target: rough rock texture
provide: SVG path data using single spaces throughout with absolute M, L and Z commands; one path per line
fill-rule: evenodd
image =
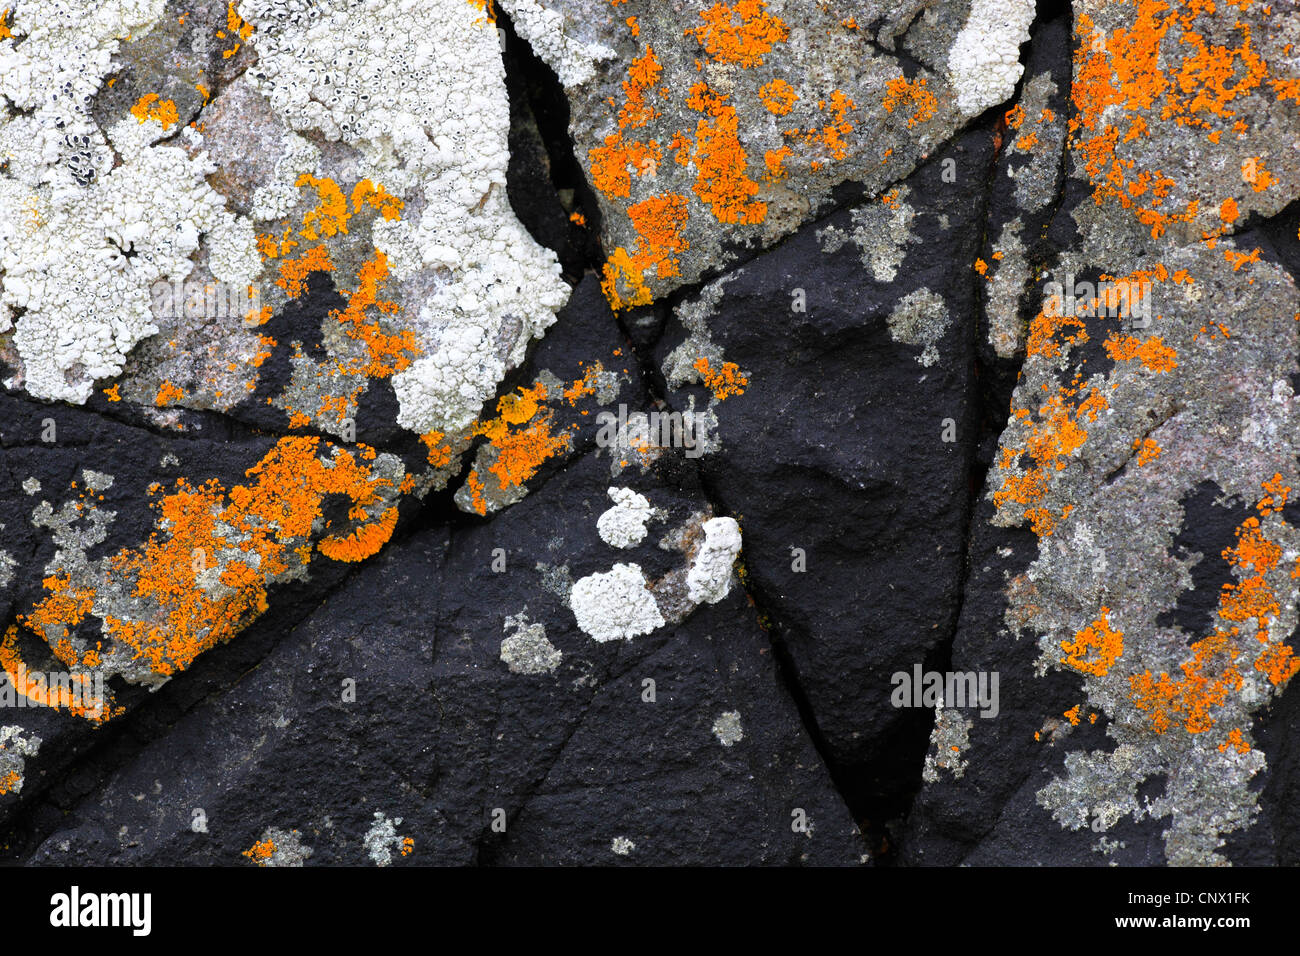
M 1290 0 L 863 1 L 841 8 L 804 0 L 321 0 L 16 0 L 0 22 L 0 860 L 32 864 L 407 865 L 1283 864 L 1300 863 L 1298 725 L 1300 366 L 1300 8 Z

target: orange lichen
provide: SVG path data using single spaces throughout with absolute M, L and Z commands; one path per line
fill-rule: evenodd
M 856 107 L 854 101 L 839 90 L 833 90 L 829 100 L 819 101 L 818 109 L 831 113 L 831 118 L 819 128 L 813 128 L 802 135 L 806 143 L 823 146 L 834 160 L 843 160 L 848 154 L 848 145 L 847 138 L 853 128 L 853 124 L 847 119 L 848 112 Z M 814 162 L 813 167 L 819 168 L 820 162 Z
M 1203 13 L 1213 12 L 1213 3 L 1124 0 L 1131 9 L 1127 24 L 1107 34 L 1085 13 L 1078 16 L 1073 97 L 1079 114 L 1070 123 L 1073 145 L 1083 159 L 1098 204 L 1111 200 L 1130 210 L 1159 237 L 1171 223 L 1190 222 L 1198 213 L 1198 203 L 1193 199 L 1182 212 L 1160 208 L 1176 184 L 1160 170 L 1144 171 L 1133 181 L 1135 161 L 1116 153 L 1121 134 L 1113 122 L 1128 122 L 1123 142 L 1149 135 L 1150 119 L 1202 130 L 1216 144 L 1229 120 L 1234 131 L 1243 134 L 1247 128 L 1232 108 L 1234 101 L 1261 86 L 1268 74 L 1268 66 L 1252 45 L 1251 26 L 1238 20 L 1225 35 L 1239 38 L 1237 46 L 1211 44 L 1195 21 Z M 1221 205 L 1219 212 L 1225 222 L 1236 221 L 1235 205 Z M 1141 205 L 1135 200 L 1149 192 L 1149 198 Z
M 184 391 L 170 382 L 164 379 L 154 399 L 154 405 L 158 407 L 164 407 L 185 397 Z
M 118 384 L 114 384 L 113 386 L 103 389 L 103 393 L 106 397 L 107 401 L 112 402 L 120 402 L 121 398 Z
M 100 723 L 122 712 L 120 708 L 114 709 L 94 693 L 91 676 L 84 673 L 66 674 L 67 680 L 52 685 L 31 675 L 17 648 L 18 626 L 12 624 L 0 642 L 0 665 L 14 690 L 34 705 L 66 711 L 75 716 Z
M 255 843 L 250 849 L 243 851 L 242 855 L 257 863 L 260 866 L 264 866 L 276 851 L 276 846 L 273 840 L 269 839 Z
M 299 258 L 286 260 L 280 264 L 280 277 L 275 284 L 284 289 L 289 298 L 296 299 L 306 291 L 307 278 L 310 273 L 332 271 L 334 266 L 324 245 L 318 245 L 307 249 Z
M 612 309 L 618 311 L 638 306 L 651 304 L 653 296 L 631 254 L 624 247 L 618 247 L 610 255 L 604 264 L 601 288 Z M 620 290 L 625 288 L 629 291 L 626 298 Z
M 786 41 L 789 31 L 783 21 L 767 12 L 765 0 L 735 0 L 734 3 L 719 2 L 699 13 L 704 25 L 685 30 L 686 35 L 695 37 L 714 60 L 738 64 L 745 68 L 758 65 L 775 44 Z
M 1103 344 L 1108 355 L 1115 361 L 1128 361 L 1134 358 L 1139 359 L 1141 365 L 1149 370 L 1164 373 L 1171 371 L 1177 366 L 1175 350 L 1165 344 L 1160 336 L 1141 339 L 1131 336 L 1112 333 Z
M 377 186 L 368 179 L 362 179 L 354 186 L 350 196 L 354 213 L 359 213 L 365 205 L 379 211 L 383 218 L 390 221 L 399 219 L 404 208 L 403 200 L 388 193 L 382 185 Z
M 655 172 L 664 154 L 655 141 L 648 144 L 637 141 L 625 141 L 621 134 L 610 134 L 605 138 L 603 146 L 591 148 L 588 154 L 591 165 L 591 174 L 593 185 L 609 198 L 626 198 L 630 196 L 632 171 L 639 176 Z
M 625 101 L 618 114 L 618 126 L 623 130 L 640 128 L 645 126 L 658 115 L 649 102 L 648 96 L 662 74 L 662 67 L 651 46 L 647 46 L 644 55 L 633 60 L 629 67 L 627 78 L 622 85 Z
M 769 181 L 777 181 L 786 177 L 788 173 L 784 166 L 785 161 L 791 153 L 791 149 L 787 146 L 783 146 L 778 149 L 765 151 L 764 157 L 765 165 L 768 171 L 764 178 Z
M 1245 265 L 1259 262 L 1261 257 L 1262 250 L 1258 247 L 1249 253 L 1239 252 L 1226 248 L 1222 250 L 1223 257 L 1228 263 L 1232 264 L 1234 272 L 1239 271 L 1241 267 Z
M 699 174 L 692 190 L 708 205 L 718 221 L 731 224 L 758 224 L 766 220 L 767 204 L 753 199 L 760 187 L 747 173 L 747 156 L 739 138 L 739 120 L 735 108 L 727 103 L 727 96 L 712 91 L 702 82 L 693 87 L 687 100 L 687 107 L 707 115 L 697 123 L 694 160 Z
M 339 365 L 338 370 L 346 374 L 359 374 L 375 378 L 386 378 L 406 369 L 421 352 L 413 331 L 406 329 L 394 334 L 386 333 L 381 329 L 378 319 L 367 317 L 367 310 L 373 308 L 381 314 L 391 315 L 399 311 L 396 303 L 379 298 L 379 289 L 388 276 L 387 256 L 376 248 L 372 257 L 363 263 L 359 271 L 357 290 L 340 292 L 349 302 L 343 311 L 334 310 L 330 314 L 341 323 L 347 336 L 363 343 L 367 351 L 367 362 L 362 365 Z
M 165 131 L 180 121 L 177 108 L 174 102 L 170 100 L 160 100 L 159 95 L 155 93 L 144 94 L 131 108 L 130 113 L 141 123 L 151 120 L 156 120 L 161 123 Z
M 749 382 L 748 378 L 742 374 L 736 363 L 726 362 L 716 369 L 711 366 L 707 358 L 701 357 L 694 362 L 692 367 L 699 373 L 704 384 L 714 395 L 720 401 L 743 393 Z
M 1080 722 L 1080 715 L 1081 705 L 1077 705 L 1064 712 L 1063 716 L 1069 721 L 1071 725 L 1077 726 Z
M 1189 734 L 1201 733 L 1210 729 L 1214 722 L 1210 715 L 1211 709 L 1227 700 L 1229 693 L 1241 689 L 1242 679 L 1235 662 L 1241 651 L 1229 640 L 1229 634 L 1216 630 L 1214 635 L 1191 644 L 1193 658 L 1179 666 L 1184 676 L 1176 680 L 1163 671 L 1156 679 L 1149 669 L 1129 677 L 1130 693 L 1136 707 L 1147 715 L 1156 733 L 1164 733 L 1175 724 L 1181 724 Z
M 679 275 L 678 255 L 689 247 L 681 234 L 688 217 L 687 198 L 677 194 L 665 194 L 652 197 L 628 207 L 628 214 L 637 233 L 637 240 L 631 251 L 619 246 L 604 264 L 602 288 L 612 308 L 616 310 L 650 303 L 652 296 L 643 276 L 652 268 L 660 279 Z M 631 292 L 625 301 L 619 288 L 627 288 Z
M 260 335 L 258 337 L 260 348 L 251 361 L 251 365 L 256 368 L 261 366 L 273 353 L 274 348 L 278 344 L 275 339 L 269 336 Z
M 1034 421 L 1030 409 L 1012 409 L 1015 417 L 1029 424 L 1025 450 L 1035 463 L 1023 473 L 1009 471 L 1021 455 L 1011 448 L 1004 447 L 997 468 L 1008 471 L 992 499 L 999 509 L 1012 502 L 1025 507 L 1024 515 L 1031 521 L 1031 529 L 1039 536 L 1051 535 L 1060 520 L 1068 517 L 1074 505 L 1067 505 L 1059 516 L 1039 504 L 1047 495 L 1052 473 L 1066 468 L 1068 459 L 1084 444 L 1087 434 L 1081 423 L 1096 421 L 1098 413 L 1108 407 L 1107 398 L 1094 386 L 1076 407 L 1070 400 L 1075 391 L 1064 388 L 1048 399 L 1038 410 L 1039 421 Z
M 785 80 L 778 78 L 762 86 L 759 91 L 760 98 L 769 112 L 779 116 L 787 115 L 791 110 L 795 101 L 800 97 Z
M 375 521 L 355 528 L 346 536 L 327 536 L 322 538 L 318 545 L 318 550 L 332 560 L 344 562 L 358 562 L 376 553 L 389 540 L 396 525 L 399 515 L 397 507 L 390 507 Z
M 933 117 L 937 109 L 937 99 L 926 89 L 927 80 L 922 78 L 909 82 L 905 76 L 901 75 L 889 81 L 886 86 L 886 94 L 882 104 L 887 113 L 893 113 L 897 107 L 910 108 L 912 112 L 907 121 L 909 129 Z
M 319 197 L 318 205 L 305 214 L 300 234 L 303 238 L 314 241 L 324 236 L 346 235 L 348 231 L 349 212 L 348 203 L 337 183 L 330 178 L 320 178 L 304 173 L 299 176 L 295 183 L 295 187 L 311 186 Z
M 1217 748 L 1219 752 L 1224 752 L 1230 748 L 1235 749 L 1237 753 L 1246 753 L 1250 751 L 1251 747 L 1243 738 L 1241 730 L 1234 728 Z
M 1256 505 L 1257 510 L 1264 516 L 1281 511 L 1287 503 L 1292 487 L 1284 484 L 1282 473 L 1277 473 L 1261 485 L 1267 493 Z
M 595 395 L 600 378 L 604 371 L 603 364 L 597 361 L 587 368 L 582 377 L 563 389 L 563 398 L 571 406 L 575 406 L 582 399 L 589 396 Z
M 1135 439 L 1133 447 L 1137 452 L 1137 463 L 1139 467 L 1143 467 L 1159 458 L 1162 450 L 1156 441 L 1149 438 L 1144 439 Z
M 449 464 L 453 458 L 450 444 L 443 443 L 444 433 L 440 431 L 435 430 L 421 435 L 420 439 L 427 447 L 427 460 L 430 465 L 436 468 L 442 468 Z
M 217 35 L 218 39 L 230 39 L 235 40 L 234 46 L 222 51 L 222 58 L 228 59 L 234 56 L 251 35 L 254 29 L 252 25 L 245 22 L 236 10 L 236 0 L 230 0 L 227 7 L 226 24 L 226 31 L 218 31 Z
M 489 469 L 502 489 L 521 486 L 537 472 L 545 461 L 569 447 L 569 434 L 552 434 L 553 413 L 541 405 L 547 396 L 547 387 L 540 381 L 529 387 L 521 387 L 516 394 L 509 394 L 498 400 L 496 417 L 474 425 L 474 433 L 486 437 L 497 454 Z M 476 470 L 471 473 L 471 493 L 473 497 L 475 486 L 479 489 L 476 509 L 481 500 L 482 481 Z
M 318 458 L 318 437 L 290 437 L 281 439 L 246 475 L 252 480 L 225 493 L 215 479 L 195 488 L 182 478 L 160 502 L 157 529 L 139 549 L 122 549 L 108 559 L 106 586 L 128 589 L 141 608 L 139 620 L 104 615 L 102 629 L 158 674 L 169 676 L 184 670 L 205 650 L 231 637 L 266 609 L 269 580 L 290 570 L 289 559 L 310 560 L 312 530 L 327 496 L 344 495 L 354 504 L 348 516 L 359 525 L 348 534 L 325 538 L 320 551 L 328 557 L 351 561 L 372 555 L 390 536 L 395 518 L 391 507 L 372 523 L 367 516 L 390 481 L 375 476 L 350 453 L 338 448 L 328 463 Z M 47 597 L 19 622 L 43 635 L 53 649 L 67 636 L 67 629 L 92 610 L 89 592 L 72 587 L 67 576 L 46 579 Z M 20 662 L 12 640 L 7 642 L 0 660 L 12 675 Z M 225 589 L 209 593 L 212 585 L 200 583 L 200 575 L 219 569 L 218 579 Z M 249 555 L 246 559 L 218 556 L 237 552 Z
M 1106 675 L 1114 663 L 1122 654 L 1124 649 L 1122 638 L 1123 632 L 1112 628 L 1109 622 L 1110 608 L 1103 606 L 1095 620 L 1076 633 L 1074 639 L 1061 642 L 1061 648 L 1069 655 L 1060 661 L 1082 673 L 1100 677 Z

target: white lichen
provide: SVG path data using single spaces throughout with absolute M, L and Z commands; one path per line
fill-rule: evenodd
M 916 357 L 918 363 L 928 368 L 940 359 L 937 346 L 952 321 L 943 297 L 926 288 L 921 288 L 905 296 L 898 302 L 888 318 L 887 322 L 891 337 L 896 342 L 923 347 L 922 353 Z
M 565 30 L 565 17 L 561 13 L 545 8 L 534 0 L 500 0 L 502 7 L 508 15 L 520 37 L 526 40 L 538 57 L 554 70 L 561 83 L 568 88 L 587 82 L 593 76 L 597 62 L 615 57 L 617 52 L 604 45 L 583 43 Z
M 410 844 L 396 830 L 402 823 L 402 817 L 389 818 L 377 810 L 373 815 L 373 821 L 364 839 L 364 846 L 372 862 L 378 867 L 388 867 L 392 862 L 394 853 L 402 855 L 409 851 Z
M 730 591 L 733 564 L 741 548 L 741 534 L 739 526 L 732 517 L 717 517 L 705 522 L 702 527 L 706 537 L 687 574 L 688 598 L 695 603 L 716 603 L 724 599 Z
M 462 0 L 365 0 L 361 3 L 327 0 L 306 7 L 281 0 L 245 0 L 240 13 L 257 29 L 250 39 L 260 57 L 255 82 L 274 108 L 298 131 L 317 130 L 360 151 L 362 173 L 421 211 L 418 220 L 383 221 L 374 228 L 374 244 L 387 255 L 396 281 L 425 271 L 430 290 L 417 314 L 404 316 L 423 354 L 391 380 L 400 406 L 397 423 L 416 432 L 458 433 L 471 423 L 509 368 L 522 362 L 529 340 L 542 334 L 569 297 L 556 255 L 534 241 L 514 216 L 506 196 L 509 113 L 498 34 L 481 10 Z
M 600 642 L 631 638 L 650 633 L 665 623 L 654 597 L 647 587 L 643 572 L 638 564 L 615 564 L 608 572 L 589 575 L 575 582 L 570 595 L 570 605 L 580 630 Z
M 601 539 L 611 546 L 622 549 L 634 546 L 642 541 L 646 534 L 646 523 L 653 515 L 653 510 L 648 500 L 642 495 L 626 487 L 610 487 L 607 492 L 615 505 L 602 513 L 597 522 L 597 529 Z
M 261 867 L 272 868 L 299 868 L 304 866 L 306 860 L 314 852 L 302 842 L 301 835 L 297 829 L 286 831 L 275 826 L 265 830 L 258 846 L 269 847 L 270 853 L 264 856 L 249 852 L 244 853 Z
M 20 792 L 23 787 L 25 763 L 27 758 L 35 757 L 42 742 L 40 737 L 26 732 L 21 726 L 13 725 L 0 726 L 0 795 Z
M 158 330 L 151 317 L 149 288 L 157 279 L 181 280 L 190 274 L 201 240 L 207 239 L 210 270 L 217 279 L 234 284 L 251 283 L 260 267 L 251 224 L 231 214 L 204 178 L 215 169 L 201 149 L 201 136 L 186 128 L 182 134 L 192 150 L 156 143 L 166 132 L 161 121 L 125 115 L 104 132 L 95 121 L 90 108 L 112 65 L 121 40 L 146 34 L 165 9 L 161 0 L 119 0 L 102 3 L 17 0 L 12 13 L 12 38 L 0 41 L 0 197 L 0 332 L 15 322 L 13 342 L 22 363 L 21 375 L 8 380 L 38 398 L 85 403 L 96 380 L 118 374 L 133 346 Z
M 956 90 L 958 108 L 964 119 L 972 117 L 1006 100 L 1013 94 L 1023 69 L 1019 59 L 1019 46 L 1029 40 L 1029 28 L 1035 12 L 1035 0 L 973 0 L 969 14 L 949 53 L 948 64 L 949 81 Z
M 617 855 L 626 856 L 636 849 L 636 844 L 628 838 L 622 836 L 618 836 L 613 839 L 611 843 L 611 851 Z

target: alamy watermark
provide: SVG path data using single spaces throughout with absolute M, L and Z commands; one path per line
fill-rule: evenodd
M 152 310 L 155 316 L 175 318 L 218 318 L 237 317 L 253 323 L 260 317 L 262 302 L 257 287 L 246 284 L 215 281 L 202 282 L 196 280 L 168 282 L 160 279 L 150 287 Z
M 953 708 L 980 707 L 979 716 L 993 719 L 999 714 L 999 672 L 950 672 L 924 671 L 919 663 L 914 665 L 911 673 L 903 671 L 895 672 L 891 677 L 891 684 L 895 687 L 890 697 L 893 707 L 935 707 L 940 705 Z
M 625 404 L 620 403 L 617 415 L 610 411 L 601 411 L 596 417 L 599 428 L 596 438 L 596 446 L 604 448 L 628 448 L 646 451 L 652 448 L 682 448 L 687 458 L 699 458 L 704 452 L 708 429 L 694 412 L 629 412 Z
M 1093 317 L 1102 316 L 1122 319 L 1126 329 L 1145 329 L 1151 325 L 1151 281 L 1147 279 L 1104 279 L 1094 283 L 1086 281 L 1076 283 L 1074 274 L 1067 274 L 1064 282 L 1047 282 L 1044 287 L 1043 313 L 1052 316 Z
M 19 661 L 14 674 L 0 674 L 0 708 L 34 708 L 54 705 L 88 716 L 97 717 L 102 716 L 105 698 L 103 674 L 98 673 L 88 674 L 30 671 Z

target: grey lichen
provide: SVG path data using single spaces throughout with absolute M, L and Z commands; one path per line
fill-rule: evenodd
M 532 675 L 552 673 L 561 662 L 563 655 L 547 638 L 544 626 L 539 623 L 529 623 L 526 611 L 507 617 L 504 624 L 508 636 L 503 639 L 500 650 L 500 658 L 512 673 Z
M 937 345 L 951 324 L 951 316 L 943 297 L 925 287 L 906 295 L 898 302 L 888 318 L 888 328 L 894 341 L 921 347 L 923 351 L 915 359 L 921 366 L 929 367 L 939 360 Z

